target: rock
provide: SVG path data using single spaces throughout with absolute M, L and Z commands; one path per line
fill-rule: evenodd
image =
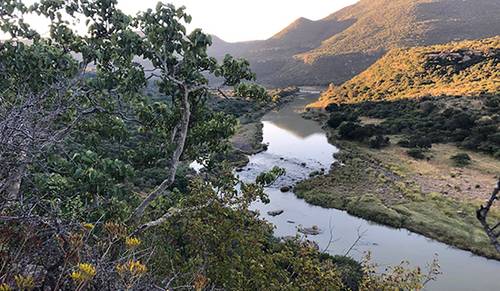
M 318 226 L 314 225 L 313 226 L 309 228 L 305 227 L 300 227 L 298 228 L 298 232 L 308 235 L 318 235 L 322 232 L 321 231 Z
M 307 164 L 304 162 L 302 162 L 301 165 L 302 167 L 306 167 Z
M 310 173 L 309 176 L 310 177 L 314 177 L 322 175 L 322 172 L 318 171 L 314 171 Z
M 284 210 L 276 210 L 274 211 L 268 211 L 267 214 L 274 217 L 275 216 L 282 215 L 280 214 L 284 213 Z
M 236 168 L 236 170 L 234 171 L 238 172 L 242 172 L 245 170 L 242 168 Z
M 291 189 L 292 188 L 288 186 L 284 186 L 280 188 L 280 191 L 284 193 L 287 192 L 289 192 Z

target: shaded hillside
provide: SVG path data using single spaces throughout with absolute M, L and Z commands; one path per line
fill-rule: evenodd
M 483 94 L 500 94 L 500 37 L 474 41 L 465 41 L 447 44 L 407 49 L 394 49 L 361 74 L 338 87 L 332 85 L 327 91 L 323 93 L 319 101 L 311 105 L 311 107 L 324 107 L 331 103 L 357 103 L 365 101 L 395 100 L 416 98 L 428 96 L 471 96 Z
M 311 85 L 318 85 L 330 83 L 340 84 L 366 69 L 387 51 L 393 48 L 438 44 L 467 39 L 475 39 L 496 36 L 500 31 L 500 1 L 496 0 L 362 0 L 356 4 L 338 11 L 323 19 L 316 21 L 300 18 L 270 39 L 260 41 L 229 43 L 217 39 L 209 52 L 216 57 L 221 57 L 227 52 L 237 56 L 244 57 L 251 61 L 260 81 L 274 85 L 302 84 Z

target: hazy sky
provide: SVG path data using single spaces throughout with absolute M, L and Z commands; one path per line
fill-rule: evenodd
M 322 18 L 348 5 L 354 4 L 358 0 L 166 0 L 177 6 L 184 5 L 193 17 L 191 28 L 201 27 L 204 31 L 218 36 L 227 41 L 238 41 L 262 39 L 268 38 L 285 27 L 300 16 L 315 20 Z M 120 9 L 131 14 L 150 8 L 154 8 L 158 0 L 119 0 Z M 25 2 L 33 2 L 33 0 L 25 0 Z
M 202 28 L 207 32 L 218 36 L 227 41 L 235 41 L 265 39 L 271 36 L 299 17 L 305 17 L 314 20 L 322 18 L 348 5 L 354 4 L 358 0 L 170 0 L 169 2 L 177 6 L 183 5 L 187 7 L 188 11 L 193 17 L 193 26 Z M 154 7 L 158 0 L 119 0 L 121 8 L 130 13 Z

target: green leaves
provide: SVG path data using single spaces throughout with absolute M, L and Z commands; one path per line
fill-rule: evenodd
M 262 186 L 267 187 L 273 184 L 277 179 L 286 174 L 286 169 L 275 166 L 270 171 L 262 173 L 256 178 L 256 182 L 257 184 Z
M 235 87 L 235 95 L 239 97 L 244 97 L 256 100 L 257 102 L 261 102 L 263 103 L 272 101 L 271 100 L 271 96 L 270 96 L 265 88 L 256 84 L 242 83 L 241 83 L 236 86 Z
M 216 77 L 223 77 L 225 80 L 225 85 L 230 86 L 234 86 L 238 84 L 243 80 L 255 80 L 255 74 L 250 71 L 250 65 L 248 61 L 243 59 L 234 59 L 231 55 L 226 55 L 221 66 L 217 68 L 214 72 Z

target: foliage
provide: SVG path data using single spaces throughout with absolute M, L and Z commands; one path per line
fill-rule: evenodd
M 286 172 L 284 168 L 282 168 L 275 166 L 270 171 L 262 173 L 256 178 L 256 183 L 258 184 L 266 187 L 272 185 L 277 179 L 286 174 Z
M 485 95 L 480 97 L 445 97 L 425 98 L 421 100 L 406 100 L 373 102 L 369 101 L 356 104 L 345 104 L 337 105 L 335 111 L 331 113 L 331 120 L 337 120 L 339 116 L 353 120 L 357 120 L 363 116 L 380 119 L 380 123 L 376 125 L 363 125 L 358 122 L 351 121 L 340 136 L 353 139 L 353 134 L 360 138 L 359 133 L 370 133 L 377 135 L 403 135 L 398 142 L 401 147 L 412 148 L 431 148 L 433 143 L 454 143 L 464 148 L 484 152 L 494 156 L 500 152 L 500 141 L 498 137 L 498 131 L 500 124 L 500 118 L 498 114 L 498 95 Z M 334 122 L 328 122 L 329 127 Z
M 471 163 L 471 159 L 469 155 L 465 153 L 460 153 L 450 157 L 450 158 L 453 162 L 455 166 L 460 167 L 464 167 L 470 164 Z
M 368 143 L 371 148 L 374 148 L 379 149 L 387 146 L 390 145 L 390 138 L 385 136 L 379 135 L 377 135 L 369 139 Z
M 256 84 L 242 83 L 241 83 L 235 87 L 235 95 L 239 97 L 244 97 L 256 100 L 258 102 L 270 102 L 271 100 L 271 96 L 270 96 L 265 88 Z
M 422 160 L 426 158 L 425 151 L 421 148 L 412 148 L 406 151 L 409 156 L 419 160 Z
M 405 49 L 395 49 L 391 51 L 365 71 L 352 79 L 337 87 L 331 86 L 322 95 L 319 102 L 311 106 L 324 107 L 331 103 L 341 104 L 348 103 L 352 104 L 368 101 L 394 101 L 404 99 L 416 99 L 431 96 L 478 96 L 486 94 L 497 94 L 500 90 L 498 83 L 500 61 L 500 36 L 481 40 L 456 42 L 447 44 Z
M 370 127 L 366 126 L 363 126 L 358 123 L 352 122 L 342 122 L 338 128 L 338 131 L 341 138 L 352 140 L 357 140 L 362 141 L 370 137 L 374 134 L 374 129 Z

